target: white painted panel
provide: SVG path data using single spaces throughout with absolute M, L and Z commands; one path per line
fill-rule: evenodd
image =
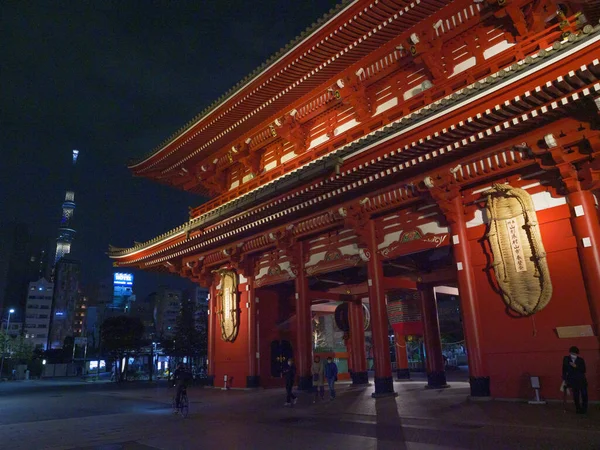
M 230 190 L 235 188 L 239 186 L 239 180 L 237 180 L 233 182 L 232 183 L 230 187 Z
M 327 252 L 318 252 L 316 253 L 311 255 L 309 260 L 305 265 L 305 267 L 309 267 L 315 265 L 323 259 L 326 253 Z
M 565 197 L 553 198 L 549 192 L 544 191 L 531 195 L 531 197 L 536 211 L 539 211 L 567 204 Z
M 481 225 L 489 223 L 489 219 L 488 219 L 486 210 L 482 209 L 477 209 L 479 210 L 476 210 L 474 218 L 470 221 L 466 223 L 467 228 L 475 227 Z
M 353 119 L 345 123 L 334 129 L 334 135 L 336 136 L 352 128 L 358 124 L 359 122 L 355 119 Z
M 394 242 L 397 241 L 402 233 L 402 230 L 387 234 L 386 234 L 384 238 L 383 242 L 378 245 L 378 249 L 386 248 L 387 247 Z
M 281 162 L 282 164 L 292 159 L 296 156 L 295 152 L 292 151 L 287 153 L 281 157 Z
M 268 268 L 266 265 L 265 267 L 261 267 L 258 273 L 255 277 L 255 279 L 259 279 L 266 275 L 268 272 Z
M 437 286 L 435 287 L 434 288 L 434 292 L 437 294 L 442 294 L 458 296 L 459 294 L 458 288 L 449 286 Z
M 324 134 L 312 140 L 310 145 L 309 148 L 310 149 L 311 149 L 329 140 L 329 137 L 325 134 Z
M 452 77 L 476 65 L 476 59 L 474 56 L 460 63 L 455 66 L 452 75 L 449 76 Z
M 440 226 L 438 222 L 434 221 L 421 225 L 417 226 L 421 230 L 422 234 L 432 233 L 433 234 L 449 233 L 449 228 L 445 226 Z
M 275 160 L 270 162 L 264 166 L 265 171 L 267 171 L 271 170 L 276 167 L 277 167 L 277 161 Z
M 394 97 L 390 99 L 381 104 L 377 107 L 375 112 L 374 115 L 375 116 L 395 106 L 397 106 L 398 102 L 398 97 Z
M 243 183 L 247 182 L 253 179 L 254 177 L 255 176 L 251 173 L 243 177 Z
M 350 244 L 352 245 L 348 245 L 340 247 L 339 249 L 343 256 L 344 255 L 348 255 L 350 256 L 355 255 L 359 253 L 358 248 L 355 244 Z
M 485 50 L 483 53 L 485 59 L 489 59 L 494 56 L 510 48 L 516 44 L 510 43 L 506 40 L 500 42 Z

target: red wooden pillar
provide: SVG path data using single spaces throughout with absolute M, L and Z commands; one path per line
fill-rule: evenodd
M 257 326 L 257 307 L 258 307 L 255 296 L 254 276 L 247 276 L 247 283 L 246 287 L 247 291 L 248 330 L 248 360 L 249 362 L 247 380 L 246 384 L 248 388 L 255 388 L 260 386 L 260 381 L 258 369 L 258 349 Z
M 391 368 L 389 340 L 388 334 L 389 326 L 387 314 L 385 289 L 383 277 L 383 267 L 378 255 L 377 243 L 375 227 L 375 222 L 370 220 L 366 226 L 369 228 L 368 241 L 368 251 L 370 255 L 368 262 L 368 282 L 369 298 L 371 313 L 371 321 L 372 335 L 375 369 L 375 391 L 373 397 L 390 395 L 394 395 L 393 380 Z
M 209 385 L 214 385 L 215 369 L 215 345 L 217 337 L 216 333 L 217 331 L 216 320 L 217 298 L 217 290 L 215 284 L 217 282 L 214 278 L 212 284 L 210 285 L 209 294 L 210 296 L 208 308 L 208 348 L 207 346 L 208 382 Z
M 422 284 L 419 287 L 421 299 L 422 314 L 424 341 L 426 352 L 426 365 L 428 384 L 428 388 L 440 388 L 447 387 L 444 361 L 442 351 L 437 308 L 437 304 L 432 285 Z
M 304 247 L 302 242 L 297 244 L 298 264 L 295 282 L 296 294 L 295 292 L 296 306 L 296 324 L 297 340 L 296 361 L 298 377 L 298 388 L 301 390 L 307 390 L 312 388 L 312 378 L 311 373 L 312 357 L 311 321 L 312 317 L 311 310 L 311 301 L 308 295 L 308 280 L 304 268 Z
M 344 343 L 348 356 L 348 370 L 350 374 L 352 374 L 354 370 L 355 364 L 354 360 L 355 358 L 355 352 L 353 351 L 352 340 L 350 333 L 346 333 L 346 334 L 343 339 Z
M 577 242 L 578 251 L 592 319 L 595 329 L 596 335 L 600 335 L 600 219 L 592 192 L 587 190 L 579 190 L 568 194 L 567 199 L 571 209 L 571 222 Z
M 368 374 L 366 366 L 365 333 L 364 335 L 364 314 L 362 300 L 349 303 L 350 334 L 352 367 L 352 382 L 354 385 L 363 384 L 368 384 Z
M 410 373 L 408 363 L 408 356 L 406 346 L 406 339 L 404 335 L 397 332 L 394 332 L 395 340 L 396 370 L 396 375 L 398 380 L 406 379 L 410 379 Z
M 470 379 L 471 397 L 485 397 L 490 396 L 490 379 L 484 365 L 482 346 L 482 332 L 479 318 L 477 293 L 465 218 L 461 194 L 457 193 L 450 205 L 452 212 L 448 217 L 451 228 L 454 258 L 457 268 L 458 287 L 463 320 L 463 325 L 467 349 Z

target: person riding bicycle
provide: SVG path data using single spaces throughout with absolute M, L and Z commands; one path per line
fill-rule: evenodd
M 178 409 L 180 406 L 180 401 L 182 394 L 187 387 L 188 382 L 191 377 L 191 373 L 187 371 L 183 363 L 179 363 L 176 369 L 173 374 L 173 378 L 174 384 L 177 388 L 176 393 L 176 408 Z

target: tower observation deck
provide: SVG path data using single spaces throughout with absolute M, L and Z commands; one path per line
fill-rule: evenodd
M 72 162 L 70 182 L 70 189 L 66 190 L 64 201 L 62 205 L 62 213 L 59 228 L 59 234 L 57 240 L 56 250 L 54 264 L 61 258 L 70 252 L 73 239 L 76 232 L 73 226 L 73 221 L 74 211 L 76 206 L 75 201 L 74 183 L 75 183 L 74 169 L 79 155 L 79 150 L 72 150 Z

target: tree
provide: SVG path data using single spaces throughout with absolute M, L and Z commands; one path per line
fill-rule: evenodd
M 4 356 L 7 361 L 4 361 L 3 368 L 9 367 L 13 368 L 19 364 L 28 364 L 32 361 L 34 354 L 34 346 L 22 336 L 12 337 L 3 330 L 0 330 L 0 357 Z
M 122 315 L 108 318 L 101 324 L 101 336 L 102 348 L 112 356 L 119 362 L 128 353 L 137 350 L 145 344 L 143 337 L 144 333 L 144 326 L 142 322 L 139 318 Z
M 177 318 L 172 352 L 173 356 L 197 358 L 206 356 L 207 352 L 207 329 L 203 321 L 197 322 L 198 312 L 198 308 L 195 302 L 191 300 L 187 300 L 182 302 L 181 310 Z
M 24 364 L 28 363 L 33 359 L 34 353 L 34 345 L 26 340 L 24 336 L 20 335 L 11 339 L 9 345 L 11 353 L 11 357 L 15 360 L 16 363 L 20 363 Z

